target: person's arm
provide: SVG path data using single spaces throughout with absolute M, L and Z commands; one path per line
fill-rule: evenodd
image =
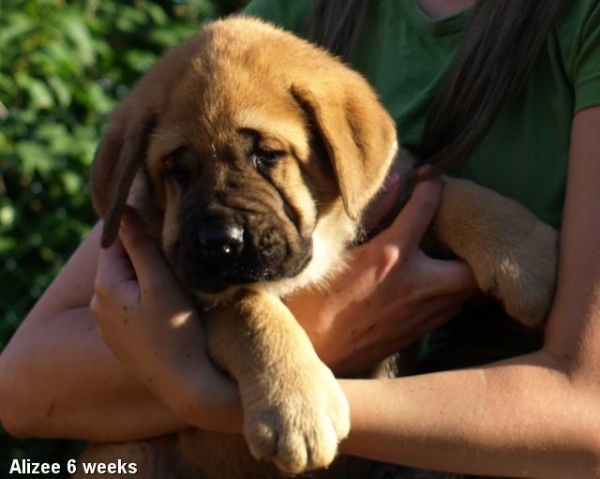
M 99 246 L 100 226 L 96 226 L 36 305 L 0 356 L 0 420 L 12 434 L 23 437 L 62 437 L 112 441 L 141 439 L 181 429 L 189 422 L 190 406 L 195 407 L 194 424 L 207 428 L 236 431 L 242 422 L 231 411 L 238 407 L 236 392 L 225 383 L 212 389 L 212 401 L 204 411 L 193 395 L 203 395 L 206 401 L 207 374 L 214 381 L 223 381 L 212 369 L 206 370 L 205 356 L 196 356 L 201 367 L 194 371 L 196 382 L 182 378 L 181 370 L 166 376 L 162 385 L 173 391 L 174 396 L 164 397 L 156 383 L 143 384 L 152 374 L 131 373 L 113 354 L 98 332 L 98 319 L 106 336 L 110 334 L 111 318 L 115 318 L 114 327 L 124 326 L 117 319 L 124 309 L 116 303 L 126 298 L 119 286 L 132 275 L 118 245 L 101 253 Z M 402 312 L 405 324 L 382 336 L 378 331 L 363 331 L 360 339 L 371 338 L 359 347 L 364 351 L 378 349 L 372 345 L 385 341 L 387 347 L 396 340 L 399 345 L 414 338 L 415 330 L 421 332 L 449 319 L 448 310 L 457 309 L 475 284 L 467 266 L 451 261 L 447 269 L 435 263 L 437 283 L 421 276 L 421 288 L 413 287 L 408 280 L 413 274 L 406 270 L 407 286 L 403 300 L 392 302 Z M 393 231 L 402 236 L 405 244 L 418 245 L 418 225 L 429 220 L 434 214 L 440 191 L 430 188 L 434 192 L 418 191 L 407 205 L 414 213 L 396 220 Z M 154 325 L 161 329 L 169 319 L 143 308 L 139 304 L 129 304 L 132 321 L 136 312 L 145 320 L 121 336 L 123 352 L 132 351 L 137 347 L 153 347 L 153 341 L 140 333 L 152 333 Z M 149 276 L 156 278 L 165 266 L 149 241 L 123 233 L 128 252 L 138 269 L 147 270 Z M 190 308 L 188 300 L 182 299 L 174 282 L 164 279 L 145 283 L 148 298 L 160 297 L 164 306 L 170 305 L 174 310 Z M 387 256 L 378 243 L 362 246 L 356 268 L 368 258 L 381 264 Z M 420 302 L 428 302 L 437 295 L 442 295 L 443 312 L 430 311 L 425 317 L 410 318 Z M 350 288 L 358 288 L 356 295 L 368 304 L 369 284 L 363 292 L 364 279 L 353 271 L 348 274 Z M 346 291 L 332 292 L 326 298 L 328 304 L 346 302 Z M 301 302 L 313 312 L 323 307 L 323 297 L 317 297 Z M 165 351 L 182 349 L 158 335 L 158 341 Z M 430 261 L 416 247 L 411 265 Z M 383 215 L 398 192 L 396 187 L 383 201 Z M 96 288 L 95 306 L 97 318 L 93 319 L 89 307 Z M 184 393 L 181 384 L 197 386 Z M 463 292 L 447 296 L 448 288 Z M 199 339 L 198 351 L 204 351 L 203 339 Z M 119 341 L 113 338 L 113 345 L 118 352 Z M 164 371 L 169 364 L 166 360 L 159 368 Z M 98 269 L 99 258 L 107 267 Z M 397 291 L 384 288 L 396 298 Z M 139 357 L 154 357 L 141 351 Z M 463 280 L 456 284 L 457 273 Z M 357 317 L 365 317 L 360 308 Z M 421 290 L 426 296 L 414 293 Z M 386 354 L 382 349 L 379 358 Z
M 600 477 L 600 249 L 598 241 L 600 234 L 600 106 L 579 112 L 574 119 L 564 219 L 561 235 L 557 291 L 547 327 L 544 349 L 536 353 L 483 367 L 387 381 L 362 382 L 344 381 L 343 386 L 351 404 L 352 432 L 342 449 L 348 453 L 420 467 L 475 474 L 552 479 Z
M 121 440 L 164 434 L 184 427 L 184 423 L 162 405 L 134 375 L 128 372 L 114 356 L 98 334 L 98 328 L 89 310 L 98 260 L 101 226 L 97 224 L 87 239 L 83 242 L 33 309 L 0 355 L 0 421 L 12 435 L 34 437 L 64 437 L 97 440 Z

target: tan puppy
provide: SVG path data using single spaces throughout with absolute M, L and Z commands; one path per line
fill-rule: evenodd
M 364 209 L 378 192 L 398 153 L 395 125 L 366 81 L 327 53 L 258 20 L 233 18 L 213 23 L 169 53 L 153 67 L 114 114 L 95 159 L 92 176 L 93 205 L 105 220 L 103 247 L 114 241 L 126 201 L 133 205 L 146 221 L 149 233 L 158 241 L 177 275 L 205 308 L 210 353 L 239 383 L 245 416 L 244 437 L 254 458 L 271 460 L 284 472 L 294 474 L 329 465 L 335 457 L 338 442 L 349 433 L 349 405 L 330 371 L 318 358 L 307 337 L 281 299 L 299 287 L 321 283 L 343 267 L 345 251 L 356 241 Z M 509 313 L 526 324 L 535 325 L 546 315 L 553 291 L 556 257 L 556 233 L 514 202 L 466 181 L 446 179 L 443 201 L 433 227 L 439 240 L 471 264 L 481 289 L 501 300 Z M 175 477 L 173 463 L 161 473 L 158 456 L 174 458 L 193 477 L 251 477 L 266 477 L 266 471 L 250 473 L 248 464 L 234 466 L 231 459 L 218 460 L 226 449 L 199 432 L 157 441 L 161 448 L 141 453 L 139 446 L 97 449 L 87 458 L 134 457 L 144 470 L 135 477 Z M 411 159 L 400 157 L 395 166 L 407 174 L 412 168 Z M 195 461 L 194 455 L 205 453 L 212 442 L 212 454 Z

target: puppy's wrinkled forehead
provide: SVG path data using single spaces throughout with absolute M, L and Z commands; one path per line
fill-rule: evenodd
M 182 142 L 204 155 L 217 155 L 231 147 L 231 143 L 242 132 L 257 132 L 264 141 L 273 143 L 272 149 L 292 151 L 297 158 L 307 158 L 309 152 L 308 133 L 304 114 L 285 82 L 281 82 L 272 66 L 256 65 L 236 56 L 226 55 L 220 57 L 208 56 L 204 49 L 190 62 L 189 67 L 173 89 L 170 100 L 164 106 L 164 111 L 160 113 L 155 136 L 166 150 L 177 148 Z

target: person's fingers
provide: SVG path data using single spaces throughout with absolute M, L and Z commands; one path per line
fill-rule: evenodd
M 430 278 L 435 287 L 432 291 L 434 296 L 460 294 L 473 294 L 479 290 L 472 270 L 468 264 L 461 260 L 440 260 L 430 259 L 426 264 L 427 270 L 423 273 Z
M 100 335 L 107 344 L 111 334 L 112 328 L 121 321 L 128 308 L 135 308 L 140 302 L 140 291 L 134 270 L 118 237 L 115 242 L 108 248 L 100 250 L 96 275 L 94 282 L 94 293 L 90 301 L 89 307 L 93 317 L 97 324 Z
M 120 240 L 117 238 L 111 246 L 105 249 L 100 249 L 97 271 L 94 282 L 94 295 L 105 301 L 116 293 L 125 295 L 125 299 L 129 301 L 136 300 L 138 295 L 136 274 L 126 253 Z
M 417 184 L 414 189 L 411 197 L 391 226 L 388 228 L 387 243 L 391 242 L 409 249 L 417 247 L 428 228 L 436 213 L 438 208 L 442 190 L 442 182 L 438 179 L 430 179 Z
M 124 279 L 135 279 L 135 274 L 126 252 L 119 238 L 117 238 L 113 244 L 107 248 L 100 249 L 98 266 L 96 276 L 96 281 L 108 285 L 112 285 L 116 280 L 120 281 Z
M 395 170 L 390 172 L 377 196 L 369 206 L 365 216 L 363 227 L 368 231 L 375 229 L 383 221 L 387 218 L 396 207 L 400 196 L 402 186 L 407 186 L 406 182 L 403 182 L 398 171 Z M 433 168 L 429 165 L 424 165 L 416 170 L 415 175 L 415 179 L 417 183 L 437 178 Z
M 144 227 L 142 222 L 137 213 L 132 208 L 127 207 L 124 212 L 119 233 L 122 243 L 134 269 L 142 290 L 142 292 L 165 287 L 170 283 L 175 283 L 173 274 L 158 246 L 144 231 Z
M 378 195 L 369 206 L 364 216 L 363 227 L 368 232 L 375 230 L 394 210 L 398 204 L 401 186 L 401 179 L 398 172 L 394 171 L 389 174 L 386 180 Z

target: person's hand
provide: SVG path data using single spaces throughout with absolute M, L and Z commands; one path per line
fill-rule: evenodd
M 215 412 L 232 415 L 227 409 L 227 403 L 234 404 L 237 399 L 236 385 L 214 369 L 207 356 L 203 326 L 192 301 L 171 270 L 155 242 L 145 235 L 134 212 L 128 209 L 125 213 L 118 238 L 112 246 L 101 251 L 95 283 L 94 294 L 90 306 L 104 340 L 119 360 L 169 407 L 182 418 L 197 422 L 197 417 L 215 420 Z M 216 423 L 201 426 L 220 428 Z
M 437 210 L 443 185 L 437 179 L 428 179 L 417 184 L 411 198 L 392 225 L 367 243 L 356 248 L 351 252 L 347 267 L 323 289 L 307 288 L 288 298 L 286 302 L 309 335 L 319 356 L 338 374 L 344 375 L 357 373 L 367 369 L 386 357 L 441 326 L 459 312 L 465 300 L 478 291 L 475 279 L 468 265 L 460 260 L 436 260 L 425 255 L 419 245 Z M 399 187 L 398 181 L 390 181 L 386 194 L 380 198 L 371 214 L 378 218 L 397 199 Z

